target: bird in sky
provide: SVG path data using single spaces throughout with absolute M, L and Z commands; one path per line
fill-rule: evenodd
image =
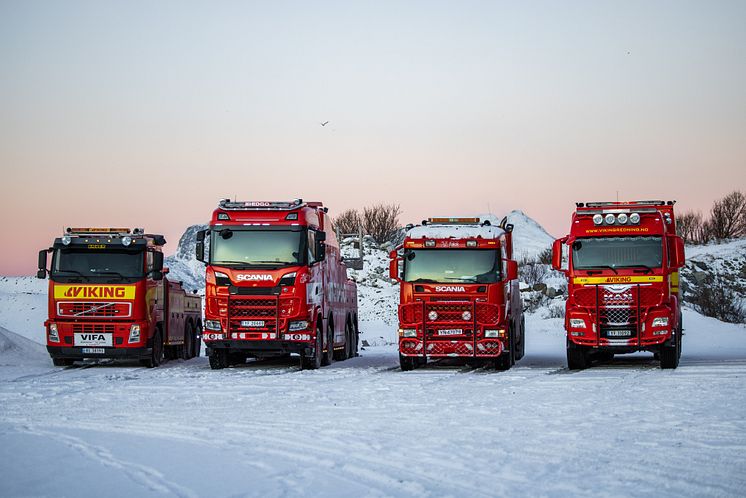
M 329 123 L 328 119 L 327 121 L 320 123 L 322 127 Z

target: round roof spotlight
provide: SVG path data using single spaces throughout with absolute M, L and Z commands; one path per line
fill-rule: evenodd
M 68 245 L 70 244 L 72 239 L 71 238 L 70 236 L 63 236 L 61 239 L 61 240 L 64 245 Z
M 626 224 L 628 220 L 628 215 L 624 213 L 620 213 L 622 214 L 617 215 L 617 222 L 620 224 Z
M 462 318 L 464 321 L 468 321 L 471 320 L 472 316 L 471 312 L 467 310 L 462 313 Z
M 428 313 L 428 316 L 429 320 L 433 321 L 437 320 L 438 316 L 438 314 L 437 312 L 433 310 Z
M 640 221 L 640 215 L 637 213 L 631 213 L 629 216 L 629 222 L 633 224 L 638 224 Z
M 666 224 L 670 224 L 672 223 L 672 219 L 670 214 L 669 213 L 665 213 L 664 216 Z
M 132 242 L 132 238 L 128 236 L 124 236 L 121 241 L 124 246 L 129 246 Z
M 603 222 L 603 216 L 600 214 L 595 214 L 593 217 L 593 221 L 595 225 L 601 225 Z
M 605 216 L 605 220 L 606 224 L 611 225 L 615 224 L 616 218 L 613 214 L 610 213 Z

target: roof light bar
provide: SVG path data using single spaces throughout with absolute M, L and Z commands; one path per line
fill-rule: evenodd
M 479 224 L 481 220 L 477 217 L 437 217 L 435 218 L 428 218 L 428 223 L 447 224 Z
M 219 202 L 219 208 L 226 210 L 287 210 L 299 208 L 304 205 L 302 198 L 291 201 L 231 201 L 228 199 L 224 199 Z

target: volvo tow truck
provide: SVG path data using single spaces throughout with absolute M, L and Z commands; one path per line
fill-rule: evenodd
M 144 233 L 142 228 L 67 228 L 62 236 L 55 239 L 51 248 L 39 251 L 37 278 L 43 279 L 49 276 L 48 318 L 45 322 L 47 349 L 55 366 L 67 366 L 87 358 L 137 359 L 147 367 L 156 367 L 165 359 L 181 358 L 188 359 L 199 354 L 201 330 L 201 300 L 199 296 L 187 294 L 178 282 L 171 282 L 165 277 L 169 270 L 163 267 L 162 247 L 166 242 L 162 235 Z M 51 268 L 47 269 L 48 257 L 52 253 Z

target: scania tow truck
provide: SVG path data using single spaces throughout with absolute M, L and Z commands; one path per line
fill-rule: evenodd
M 517 262 L 513 259 L 512 227 L 504 218 L 498 227 L 481 218 L 430 218 L 417 226 L 410 226 L 402 244 L 390 253 L 390 277 L 400 283 L 399 327 L 399 356 L 401 369 L 407 371 L 427 363 L 428 359 L 459 358 L 474 363 L 492 363 L 497 369 L 506 370 L 523 357 L 525 348 L 525 324 L 517 277 Z
M 218 369 L 245 362 L 247 358 L 299 355 L 301 368 L 313 369 L 358 355 L 358 316 L 356 284 L 348 276 L 327 208 L 320 202 L 288 201 L 232 201 L 225 198 L 214 211 L 208 229 L 197 233 L 197 259 L 206 264 L 205 340 L 211 368 Z
M 572 219 L 570 234 L 554 242 L 552 266 L 566 274 L 568 281 L 565 324 L 568 369 L 588 368 L 593 358 L 610 359 L 616 354 L 650 350 L 659 358 L 661 367 L 670 369 L 678 366 L 682 345 L 681 301 L 679 291 L 679 270 L 685 263 L 684 243 L 677 235 L 673 201 L 650 201 L 577 203 Z
M 199 296 L 187 294 L 178 282 L 171 282 L 165 277 L 169 270 L 163 267 L 162 247 L 166 242 L 162 235 L 146 234 L 142 228 L 67 228 L 62 236 L 55 239 L 52 247 L 39 252 L 37 277 L 43 279 L 49 276 L 48 318 L 45 322 L 47 349 L 55 366 L 70 366 L 77 360 L 90 358 L 138 359 L 145 367 L 156 367 L 165 359 L 180 358 L 189 359 L 199 354 L 201 331 L 201 300 Z M 48 254 L 52 253 L 51 268 L 47 270 Z

